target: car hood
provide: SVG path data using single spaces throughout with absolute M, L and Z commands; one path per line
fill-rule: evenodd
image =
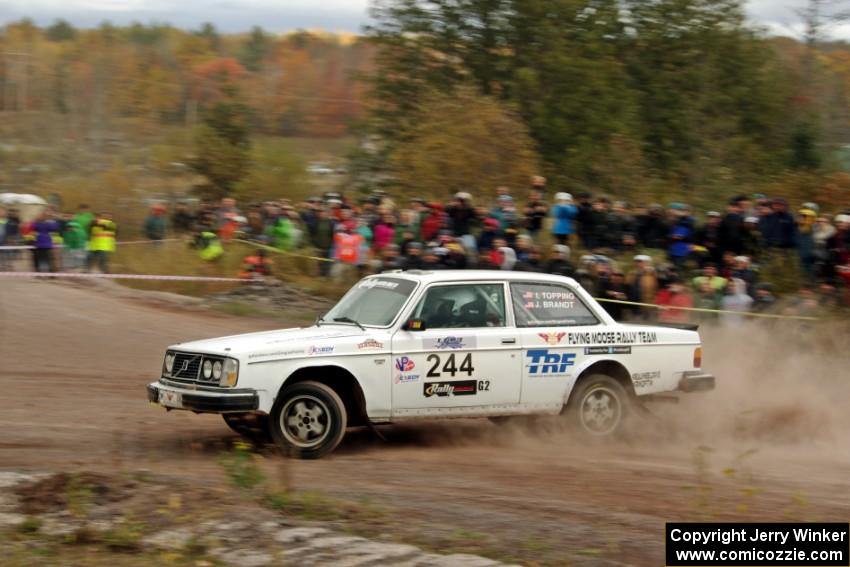
M 187 342 L 171 346 L 169 350 L 193 352 L 239 357 L 244 356 L 249 358 L 264 357 L 282 358 L 307 354 L 309 349 L 333 344 L 340 339 L 363 336 L 365 332 L 353 326 L 324 326 L 318 327 L 298 328 L 277 330 L 236 335 Z

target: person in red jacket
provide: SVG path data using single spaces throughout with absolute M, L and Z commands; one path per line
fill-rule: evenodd
M 671 307 L 682 307 L 689 308 L 693 306 L 693 300 L 686 288 L 679 279 L 674 279 L 668 285 L 657 294 L 655 303 L 661 307 L 658 314 L 658 321 L 662 322 L 677 323 L 688 323 L 690 318 L 690 312 L 682 309 L 671 309 Z
M 445 215 L 442 204 L 434 202 L 429 205 L 429 212 L 422 222 L 422 232 L 423 240 L 428 241 L 435 239 L 438 232 L 443 226 L 445 222 Z

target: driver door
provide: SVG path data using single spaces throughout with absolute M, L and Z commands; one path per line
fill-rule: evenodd
M 509 311 L 506 307 L 506 285 L 502 282 L 472 282 L 453 284 L 435 284 L 428 288 L 408 318 L 422 321 L 423 330 L 398 330 L 392 339 L 393 361 L 393 410 L 420 410 L 424 416 L 431 409 L 517 404 L 520 398 L 521 376 L 520 346 L 516 328 L 508 321 Z

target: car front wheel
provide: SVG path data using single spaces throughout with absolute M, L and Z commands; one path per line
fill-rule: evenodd
M 596 437 L 606 437 L 615 435 L 623 430 L 629 404 L 628 395 L 623 387 L 617 380 L 605 375 L 598 374 L 583 378 L 571 396 L 567 409 L 567 414 L 583 433 Z
M 285 454 L 305 459 L 314 459 L 322 457 L 333 450 L 340 442 L 345 434 L 347 419 L 346 411 L 342 401 L 334 390 L 324 384 L 312 381 L 304 381 L 285 387 L 276 401 L 270 417 L 272 437 Z

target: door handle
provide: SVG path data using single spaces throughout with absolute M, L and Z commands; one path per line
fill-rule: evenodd
M 516 338 L 502 338 L 501 341 L 502 344 L 515 344 L 516 342 Z

